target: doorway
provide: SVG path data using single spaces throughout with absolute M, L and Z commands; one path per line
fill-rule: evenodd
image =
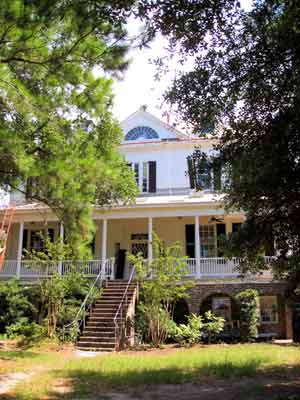
M 126 250 L 124 249 L 119 249 L 116 256 L 116 270 L 115 279 L 124 279 L 124 275 L 126 260 Z

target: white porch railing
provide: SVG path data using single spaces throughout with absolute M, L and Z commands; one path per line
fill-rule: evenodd
M 82 272 L 87 276 L 97 276 L 102 269 L 104 279 L 114 277 L 114 258 L 103 260 L 96 260 L 86 261 L 82 260 L 72 261 L 63 261 L 60 266 L 58 262 L 44 261 L 39 262 L 30 260 L 22 260 L 20 265 L 17 260 L 6 260 L 0 273 L 0 279 L 5 279 L 15 277 L 22 279 L 27 279 L 46 278 L 56 273 L 60 273 L 64 276 L 72 271 Z
M 197 263 L 197 258 L 189 258 L 182 260 L 186 262 L 187 272 L 187 277 L 199 278 L 210 277 L 220 277 L 218 278 L 227 277 L 236 277 L 240 275 L 238 268 L 242 259 L 236 258 L 229 259 L 221 257 L 212 257 L 210 258 L 200 258 Z M 266 265 L 270 264 L 275 257 L 263 257 Z M 270 269 L 266 269 L 260 276 L 266 276 L 271 277 L 271 273 Z
M 199 258 L 198 263 L 196 258 L 187 258 L 183 260 L 186 263 L 187 273 L 186 277 L 199 279 L 204 278 L 217 278 L 236 277 L 240 275 L 238 268 L 241 259 L 235 258 L 230 259 L 219 257 L 212 258 Z M 17 277 L 21 279 L 26 279 L 45 278 L 52 275 L 60 270 L 59 264 L 54 262 L 40 262 L 23 260 L 19 266 L 17 260 L 6 260 L 0 273 L 0 279 L 5 279 L 13 277 Z M 87 276 L 97 276 L 102 268 L 104 278 L 114 279 L 114 258 L 103 260 L 95 260 L 85 261 L 81 260 L 75 261 L 63 261 L 61 266 L 61 272 L 64 276 L 74 270 L 82 272 Z M 265 270 L 261 276 L 264 277 L 271 277 L 271 270 Z M 264 257 L 266 264 L 270 264 L 274 257 Z

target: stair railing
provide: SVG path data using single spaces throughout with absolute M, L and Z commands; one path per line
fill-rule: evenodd
M 124 304 L 128 307 L 128 292 L 129 288 L 134 276 L 135 272 L 135 267 L 133 267 L 127 284 L 123 295 L 117 310 L 114 318 L 115 334 L 116 347 L 119 348 L 121 332 L 121 328 L 123 327 L 124 323 L 123 324 Z M 125 317 L 127 312 L 127 311 L 127 307 L 125 311 Z M 121 322 L 119 324 L 118 322 L 118 318 L 119 318 Z
M 93 302 L 89 302 L 88 308 L 86 308 L 88 301 L 92 295 L 94 289 L 97 284 L 100 288 L 101 287 L 106 277 L 106 264 L 111 260 L 105 260 L 101 262 L 101 266 L 98 274 L 90 287 L 88 292 L 85 297 L 73 321 L 63 326 L 62 330 L 63 332 L 63 339 L 64 341 L 66 331 L 70 331 L 74 327 L 78 327 L 76 328 L 80 329 L 82 325 L 84 330 L 85 325 L 85 317 L 91 310 Z

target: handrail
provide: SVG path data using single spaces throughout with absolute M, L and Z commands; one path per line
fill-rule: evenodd
M 69 329 L 76 324 L 80 320 L 80 316 L 81 312 L 85 309 L 86 304 L 94 288 L 98 282 L 98 281 L 102 282 L 103 280 L 103 275 L 104 277 L 106 276 L 105 272 L 106 262 L 109 260 L 104 260 L 101 265 L 100 271 L 90 287 L 90 288 L 83 301 L 73 321 L 63 326 L 63 337 L 65 333 L 65 330 L 69 328 Z M 84 319 L 84 315 L 81 319 L 82 320 Z
M 127 304 L 128 297 L 127 299 L 127 296 L 128 290 L 131 283 L 132 282 L 135 271 L 135 267 L 133 267 L 127 284 L 123 295 L 118 308 L 115 315 L 114 319 L 115 333 L 115 340 L 117 343 L 117 333 L 119 326 L 118 322 L 117 321 L 118 315 L 121 314 L 121 320 L 123 316 L 123 304 L 125 299 Z

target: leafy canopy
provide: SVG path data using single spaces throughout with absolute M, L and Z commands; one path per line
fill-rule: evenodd
M 89 240 L 91 228 L 91 204 L 106 205 L 118 200 L 129 201 L 135 196 L 135 186 L 132 174 L 116 151 L 116 147 L 121 137 L 121 131 L 111 112 L 113 96 L 111 88 L 112 76 L 119 76 L 129 64 L 125 58 L 127 49 L 125 23 L 132 1 L 115 2 L 92 0 L 33 0 L 29 1 L 15 0 L 0 0 L 0 186 L 5 189 L 16 189 L 24 191 L 29 199 L 40 201 L 50 206 L 65 224 L 67 234 L 80 252 L 79 244 Z
M 214 127 L 218 133 L 220 158 L 229 175 L 230 181 L 227 199 L 228 207 L 246 211 L 247 221 L 234 246 L 240 256 L 251 260 L 247 267 L 255 264 L 257 254 L 261 253 L 267 242 L 275 242 L 279 258 L 276 264 L 279 274 L 289 277 L 295 286 L 300 282 L 300 131 L 299 127 L 300 85 L 300 11 L 299 2 L 278 0 L 254 0 L 251 10 L 245 11 L 237 0 L 187 1 L 144 1 L 141 12 L 148 21 L 150 35 L 159 32 L 169 38 L 170 56 L 177 55 L 179 61 L 177 74 L 165 97 L 167 101 L 184 121 L 192 126 L 195 132 L 200 132 L 209 127 Z M 167 67 L 167 60 L 158 60 L 158 66 Z

